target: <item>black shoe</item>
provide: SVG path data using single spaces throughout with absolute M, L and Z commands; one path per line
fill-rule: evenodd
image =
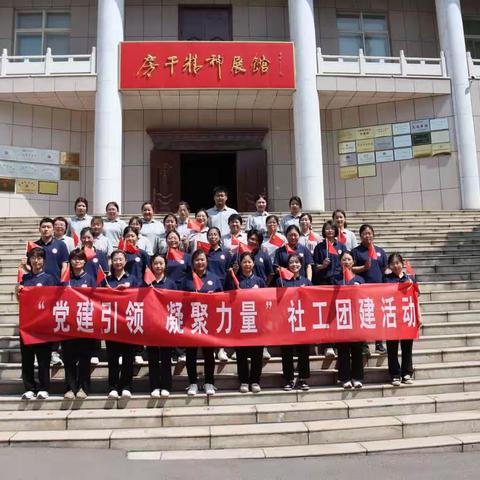
M 302 379 L 298 379 L 296 383 L 296 387 L 298 390 L 307 391 L 308 391 L 310 387 L 309 386 L 306 381 Z
M 382 342 L 376 342 L 375 347 L 375 352 L 381 355 L 385 355 L 387 352 Z
M 283 388 L 284 391 L 292 391 L 295 387 L 295 382 L 292 380 L 288 382 Z

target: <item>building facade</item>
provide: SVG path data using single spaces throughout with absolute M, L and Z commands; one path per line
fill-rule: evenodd
M 153 199 L 159 211 L 171 210 L 180 199 L 188 199 L 194 209 L 211 204 L 211 186 L 220 183 L 230 187 L 230 203 L 242 210 L 251 208 L 255 193 L 264 192 L 269 198 L 269 210 L 286 210 L 291 195 L 301 194 L 307 209 L 390 210 L 446 210 L 480 207 L 478 152 L 480 145 L 480 7 L 477 0 L 235 0 L 229 1 L 123 0 L 0 0 L 0 46 L 3 50 L 0 72 L 0 151 L 0 216 L 64 214 L 72 211 L 75 198 L 80 195 L 92 200 L 91 211 L 103 212 L 106 201 L 117 200 L 125 214 L 138 213 L 144 200 Z M 119 90 L 119 42 L 205 41 L 294 42 L 296 89 L 189 88 Z

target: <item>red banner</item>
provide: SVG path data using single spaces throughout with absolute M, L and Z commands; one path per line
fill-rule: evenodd
M 295 89 L 295 83 L 293 44 L 288 42 L 191 42 L 174 41 L 170 42 L 121 42 L 120 47 L 120 90 L 132 89 L 136 90 L 145 89 Z
M 39 287 L 25 287 L 20 294 L 20 332 L 26 344 L 82 337 L 88 337 L 144 345 L 173 346 L 225 346 L 307 344 L 417 338 L 419 322 L 418 291 L 416 284 L 395 284 L 371 285 L 251 289 L 209 294 L 172 291 L 149 288 L 118 290 L 103 288 Z

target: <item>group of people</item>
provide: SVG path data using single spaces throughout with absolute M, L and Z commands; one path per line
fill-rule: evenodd
M 127 223 L 119 217 L 119 206 L 114 202 L 107 203 L 105 218 L 88 215 L 88 200 L 80 196 L 75 202 L 75 216 L 69 217 L 43 218 L 40 223 L 40 239 L 33 244 L 20 266 L 23 275 L 17 287 L 17 294 L 25 286 L 106 287 L 120 289 L 143 287 L 206 293 L 228 290 L 273 287 L 286 288 L 304 285 L 353 285 L 366 283 L 411 282 L 416 280 L 405 273 L 402 256 L 395 252 L 388 257 L 383 249 L 374 244 L 375 233 L 372 225 L 360 226 L 358 243 L 354 232 L 348 229 L 345 211 L 337 208 L 323 225 L 320 235 L 312 230 L 312 215 L 302 211 L 302 201 L 296 195 L 289 200 L 290 212 L 281 218 L 267 212 L 267 199 L 260 194 L 256 200 L 256 211 L 249 215 L 243 230 L 243 217 L 227 205 L 229 192 L 223 187 L 216 187 L 213 192 L 214 207 L 202 209 L 191 217 L 188 202 L 179 202 L 177 213 L 166 214 L 162 222 L 154 218 L 153 203 L 144 202 L 140 216 L 132 216 Z M 25 390 L 24 399 L 45 399 L 49 395 L 51 363 L 63 362 L 65 370 L 65 399 L 85 399 L 91 390 L 90 379 L 91 364 L 97 365 L 100 341 L 82 338 L 62 341 L 60 346 L 49 343 L 25 345 L 21 339 L 22 374 Z M 202 348 L 204 363 L 204 390 L 207 395 L 215 395 L 215 354 L 220 362 L 236 359 L 240 393 L 261 392 L 262 364 L 271 358 L 267 346 L 237 347 L 229 359 L 226 349 Z M 147 351 L 151 398 L 168 397 L 172 389 L 172 359 L 186 363 L 189 385 L 186 392 L 190 396 L 198 394 L 197 347 L 177 348 L 148 346 Z M 143 364 L 144 348 L 135 345 L 106 341 L 109 398 L 131 397 L 135 364 Z M 364 380 L 363 356 L 370 356 L 367 343 L 354 342 L 321 345 L 326 358 L 338 358 L 338 380 L 344 389 L 361 388 Z M 281 347 L 284 390 L 308 390 L 310 373 L 310 345 L 289 345 Z M 401 340 L 402 356 L 400 365 L 398 358 L 399 341 L 387 341 L 387 350 L 379 339 L 374 350 L 381 355 L 388 353 L 388 366 L 393 386 L 412 383 L 412 340 Z M 148 267 L 155 278 L 146 284 L 144 275 Z M 99 268 L 105 272 L 105 278 L 97 285 Z M 38 364 L 38 384 L 34 376 L 35 357 Z M 294 354 L 297 358 L 298 375 L 295 379 Z M 202 281 L 201 289 L 194 280 L 194 274 Z M 377 257 L 372 259 L 372 247 Z

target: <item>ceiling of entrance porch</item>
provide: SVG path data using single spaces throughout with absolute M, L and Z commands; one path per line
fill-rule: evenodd
M 334 109 L 403 100 L 408 99 L 451 94 L 450 78 L 416 78 L 360 76 L 317 76 L 317 87 L 321 109 Z

